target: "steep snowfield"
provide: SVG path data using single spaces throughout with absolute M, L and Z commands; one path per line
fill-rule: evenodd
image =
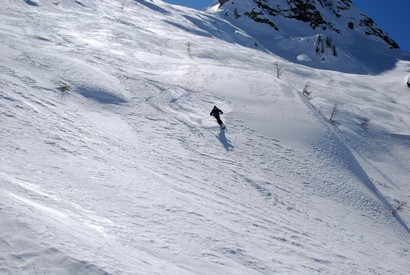
M 358 74 L 378 74 L 395 68 L 398 59 L 410 61 L 410 56 L 394 49 L 399 47 L 396 42 L 380 29 L 375 22 L 364 14 L 354 6 L 351 0 L 321 0 L 317 1 L 305 0 L 300 1 L 268 0 L 248 0 L 234 1 L 227 1 L 221 8 L 218 0 L 207 10 L 211 13 L 218 14 L 254 37 L 255 41 L 253 47 L 273 53 L 291 62 L 321 69 Z
M 409 208 L 410 110 L 410 90 L 405 84 L 410 72 L 410 62 L 397 60 L 394 69 L 375 76 L 349 74 L 304 67 L 251 47 L 255 40 L 244 32 L 211 14 L 165 4 L 160 1 L 86 1 L 6 0 L 0 10 L 0 100 L 1 107 L 0 126 L 0 274 L 276 274 L 406 274 L 410 268 Z M 228 131 L 221 131 L 209 113 L 214 104 L 221 107 Z M 336 103 L 338 111 L 332 123 L 327 122 Z M 307 84 L 311 99 L 301 95 Z M 408 203 L 397 210 L 393 210 L 401 203 Z

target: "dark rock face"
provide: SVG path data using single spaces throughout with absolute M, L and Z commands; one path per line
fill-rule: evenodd
M 219 0 L 220 7 L 221 7 L 229 0 Z

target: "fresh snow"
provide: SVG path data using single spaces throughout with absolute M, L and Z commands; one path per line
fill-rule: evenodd
M 390 53 L 397 61 L 392 65 L 374 63 L 366 74 L 347 73 L 344 62 L 331 61 L 332 70 L 320 69 L 320 61 L 308 58 L 310 53 L 297 53 L 301 62 L 319 62 L 309 67 L 294 63 L 270 51 L 253 47 L 257 38 L 220 18 L 216 9 L 203 12 L 154 1 L 4 0 L 0 12 L 0 101 L 1 107 L 0 126 L 0 274 L 386 274 L 406 274 L 410 269 L 410 188 L 410 90 L 406 84 L 410 71 L 409 54 L 398 51 Z M 223 132 L 209 113 L 215 104 L 224 111 L 222 118 L 229 130 Z M 332 123 L 328 121 L 336 105 L 337 110 Z M 304 88 L 311 93 L 309 97 L 301 95 Z M 286 48 L 278 48 L 278 53 L 284 53 Z

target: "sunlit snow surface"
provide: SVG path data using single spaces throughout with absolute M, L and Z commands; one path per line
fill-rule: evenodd
M 0 12 L 0 274 L 369 274 L 406 274 L 410 268 L 409 208 L 410 198 L 410 90 L 405 83 L 410 71 L 410 62 L 398 59 L 393 68 L 373 76 L 341 73 L 336 59 L 331 72 L 293 63 L 254 47 L 255 38 L 212 14 L 169 5 L 159 1 L 88 1 L 4 0 Z M 209 113 L 215 104 L 224 111 L 222 118 L 228 129 L 223 132 Z M 332 123 L 328 121 L 335 106 L 337 110 Z M 311 98 L 301 95 L 305 86 Z M 406 203 L 398 211 L 393 210 L 402 203 Z

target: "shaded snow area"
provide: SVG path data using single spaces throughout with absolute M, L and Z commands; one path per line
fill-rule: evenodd
M 405 60 L 410 61 L 410 55 L 393 49 L 399 48 L 396 42 L 380 29 L 374 21 L 355 7 L 351 0 L 286 0 L 243 0 L 239 1 L 229 0 L 215 1 L 207 11 L 228 20 L 234 25 L 239 27 L 243 32 L 251 34 L 254 39 L 253 48 L 263 51 L 271 52 L 280 57 L 292 62 L 319 69 L 334 70 L 341 72 L 360 74 L 377 74 L 394 69 L 398 60 Z M 221 7 L 220 2 L 225 2 Z
M 410 269 L 409 207 L 410 199 L 410 90 L 405 83 L 410 71 L 410 62 L 398 60 L 393 69 L 374 76 L 349 74 L 305 67 L 253 48 L 254 38 L 212 14 L 166 4 L 161 1 L 24 0 L 3 0 L 0 14 L 0 274 L 386 274 L 406 274 Z M 227 130 L 221 130 L 209 113 L 215 104 L 222 110 Z

